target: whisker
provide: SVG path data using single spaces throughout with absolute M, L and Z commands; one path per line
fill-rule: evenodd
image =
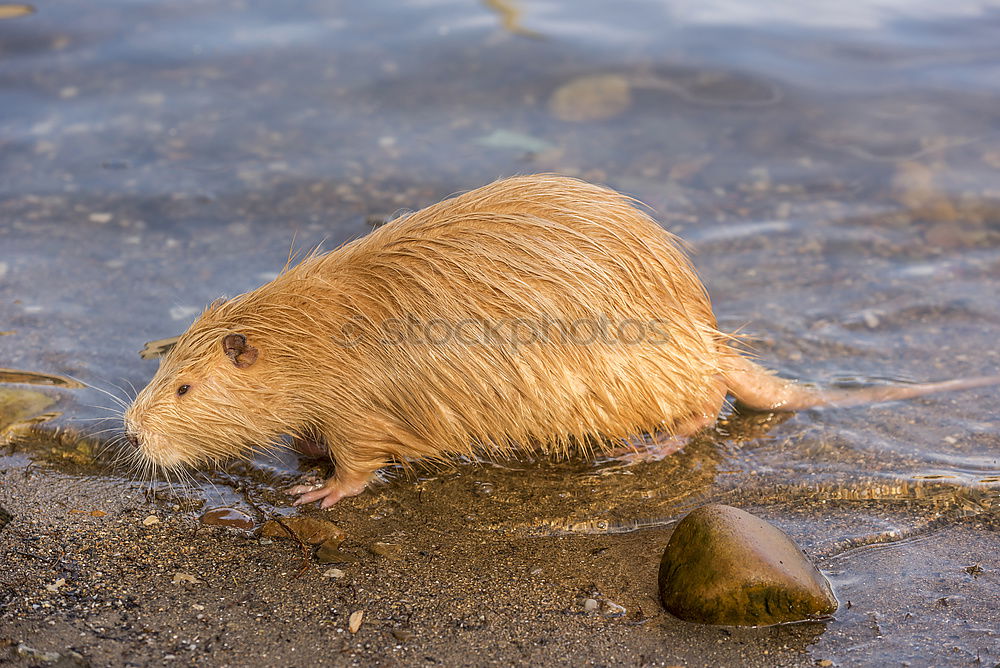
M 193 475 L 197 475 L 204 479 L 206 484 L 211 488 L 212 494 L 222 499 L 223 495 L 220 491 L 219 488 L 208 474 L 204 471 L 197 469 L 192 470 Z M 218 469 L 217 468 L 216 472 L 226 473 Z
M 92 432 L 88 432 L 87 436 L 90 437 L 95 438 L 100 435 L 111 432 L 120 432 L 121 431 L 119 427 L 115 426 L 116 427 L 110 427 L 96 431 Z M 121 437 L 124 438 L 124 436 Z
M 86 382 L 76 378 L 72 379 L 86 386 L 87 388 L 95 390 L 110 398 L 124 410 L 128 408 L 129 404 L 123 399 L 109 391 L 91 383 Z
M 137 390 L 132 382 L 127 378 L 120 378 L 127 383 L 131 389 L 131 395 L 130 397 L 131 401 L 134 401 L 138 394 L 138 390 Z M 123 391 L 123 393 L 128 397 L 129 395 Z
M 95 405 L 84 404 L 85 407 L 105 411 L 112 413 L 111 416 L 93 417 L 73 416 L 66 419 L 70 420 L 81 421 L 106 420 L 113 419 L 122 415 L 121 411 L 110 407 Z

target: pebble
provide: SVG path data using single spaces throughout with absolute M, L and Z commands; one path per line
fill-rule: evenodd
M 671 614 L 688 621 L 724 625 L 758 626 L 820 618 L 831 615 L 837 608 L 837 601 L 827 580 L 788 536 L 778 528 L 744 511 L 726 505 L 707 505 L 693 511 L 678 523 L 663 554 L 659 571 L 659 593 L 664 606 Z
M 578 77 L 560 87 L 552 94 L 548 105 L 550 113 L 561 121 L 580 122 L 606 120 L 618 115 L 628 108 L 631 103 L 630 83 L 622 76 L 609 74 Z
M 30 661 L 39 661 L 45 663 L 52 663 L 59 660 L 62 656 L 57 652 L 47 652 L 35 649 L 21 642 L 17 647 L 17 655 Z
M 264 537 L 281 538 L 292 538 L 291 531 L 300 540 L 305 543 L 314 545 L 326 543 L 334 544 L 333 547 L 337 547 L 346 536 L 345 532 L 332 522 L 307 516 L 285 518 L 280 522 L 270 519 L 261 527 L 260 535 Z
M 65 578 L 58 578 L 54 583 L 45 585 L 45 589 L 50 592 L 57 592 L 61 586 L 65 586 L 66 582 Z
M 349 618 L 348 629 L 352 634 L 356 634 L 362 625 L 364 615 L 364 611 L 359 610 L 352 613 Z
M 199 521 L 203 524 L 213 526 L 224 526 L 237 528 L 247 530 L 252 530 L 255 526 L 253 519 L 245 513 L 239 510 L 228 507 L 211 508 L 200 516 Z
M 88 217 L 89 221 L 94 223 L 101 224 L 105 224 L 109 222 L 113 219 L 113 215 L 111 213 L 103 212 L 96 213 L 91 213 Z
M 340 541 L 330 541 L 320 545 L 315 554 L 316 558 L 319 563 L 353 563 L 360 560 L 355 555 L 339 550 Z
M 386 542 L 376 542 L 371 544 L 370 549 L 375 555 L 390 559 L 397 559 L 401 556 L 402 548 L 400 545 Z
M 153 525 L 157 524 L 161 521 L 154 515 L 149 515 L 142 520 L 142 525 L 147 527 Z
M 892 182 L 892 196 L 899 203 L 916 214 L 936 221 L 953 222 L 957 217 L 957 211 L 946 193 L 935 184 L 935 173 L 930 167 L 914 161 L 904 161 L 897 163 Z
M 200 584 L 202 581 L 195 576 L 182 572 L 178 572 L 172 575 L 172 584 Z
M 344 578 L 346 574 L 343 570 L 336 568 L 330 568 L 322 573 L 322 577 L 339 579 Z
M 584 599 L 583 604 L 584 610 L 587 612 L 594 612 L 598 610 L 599 604 L 597 600 L 592 598 Z
M 495 491 L 495 487 L 492 482 L 478 481 L 474 485 L 474 491 L 477 495 L 484 496 L 489 496 L 493 495 Z
M 391 633 L 395 639 L 401 643 L 405 642 L 412 639 L 416 635 L 411 631 L 403 629 L 395 629 L 391 631 Z
M 621 617 L 625 615 L 627 611 L 625 607 L 611 601 L 605 600 L 601 602 L 600 610 L 603 616 L 614 618 Z

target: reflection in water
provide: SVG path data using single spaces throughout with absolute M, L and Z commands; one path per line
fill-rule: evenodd
M 35 372 L 0 368 L 0 383 L 20 383 L 24 384 L 57 386 L 70 389 L 77 389 L 85 387 L 82 383 L 67 377 L 52 374 L 48 374 Z
M 522 12 L 521 3 L 516 0 L 483 0 L 483 4 L 491 10 L 497 13 L 505 30 L 517 35 L 533 38 L 542 38 L 541 34 L 527 28 L 522 25 Z
M 45 414 L 46 409 L 54 404 L 55 400 L 48 396 L 37 392 L 14 388 L 0 387 L 0 435 L 8 430 L 26 424 L 38 422 L 40 418 L 53 416 Z
M 26 16 L 34 13 L 35 9 L 33 6 L 25 4 L 8 4 L 0 4 L 0 20 L 16 18 Z

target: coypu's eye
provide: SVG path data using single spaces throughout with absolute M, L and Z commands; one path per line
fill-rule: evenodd
M 180 386 L 179 386 L 176 392 L 178 396 L 181 396 L 187 393 L 190 388 L 190 385 L 185 384 Z

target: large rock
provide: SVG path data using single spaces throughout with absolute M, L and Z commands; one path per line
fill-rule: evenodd
M 827 580 L 784 532 L 759 518 L 733 507 L 722 505 L 709 505 L 694 510 L 679 522 L 664 552 L 659 569 L 659 589 L 661 600 L 670 613 L 684 620 L 712 624 L 760 626 L 819 618 L 832 614 L 837 608 L 837 601 Z

